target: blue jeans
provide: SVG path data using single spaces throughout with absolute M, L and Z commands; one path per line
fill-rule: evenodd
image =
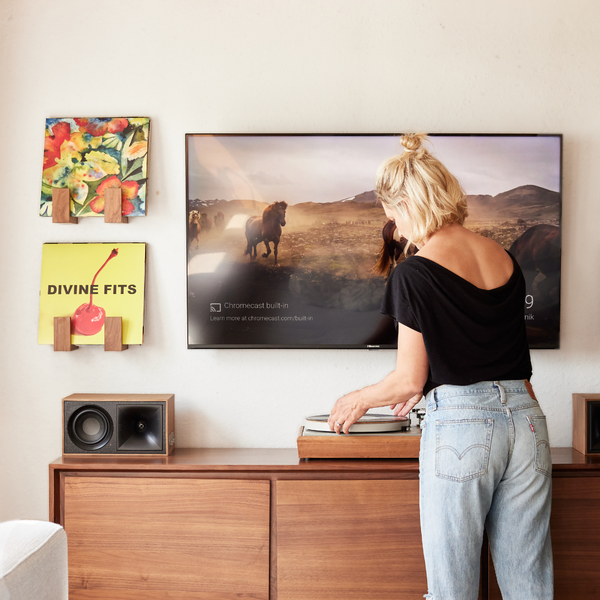
M 420 519 L 429 593 L 424 597 L 433 600 L 476 600 L 478 595 L 483 532 L 486 528 L 497 578 L 504 600 L 551 600 L 553 596 L 553 565 L 549 526 L 551 503 L 551 462 L 546 421 L 537 401 L 529 394 L 523 380 L 491 382 L 487 381 L 467 386 L 442 385 L 427 394 L 427 409 L 423 424 L 420 455 Z

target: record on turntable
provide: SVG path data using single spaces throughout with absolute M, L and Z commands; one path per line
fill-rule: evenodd
M 396 432 L 409 430 L 411 423 L 409 417 L 404 417 L 392 415 L 376 414 L 366 414 L 349 427 L 350 434 L 355 433 L 372 434 Z M 305 418 L 304 427 L 311 431 L 333 433 L 329 427 L 328 423 L 329 415 L 313 415 Z

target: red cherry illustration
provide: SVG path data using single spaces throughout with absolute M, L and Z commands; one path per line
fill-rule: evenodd
M 93 304 L 93 293 L 90 293 L 90 302 L 80 305 L 75 312 L 72 320 L 75 331 L 80 334 L 88 336 L 96 334 L 100 332 L 104 324 L 106 312 L 103 308 Z M 118 249 L 114 248 L 107 259 L 96 273 L 93 279 L 91 286 L 92 291 L 97 277 L 100 272 L 112 258 L 116 257 L 118 253 Z
M 105 320 L 105 310 L 99 306 L 85 303 L 78 307 L 73 316 L 73 323 L 75 330 L 78 334 L 89 336 L 94 335 L 101 331 Z

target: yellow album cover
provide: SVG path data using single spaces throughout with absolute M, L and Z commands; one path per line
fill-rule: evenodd
M 145 270 L 146 243 L 49 243 L 43 244 L 38 344 L 54 344 L 54 317 L 71 317 L 71 343 L 75 345 L 104 345 L 104 322 L 106 317 L 122 317 L 123 345 L 142 344 L 144 322 Z

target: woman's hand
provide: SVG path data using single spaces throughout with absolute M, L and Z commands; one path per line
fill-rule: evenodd
M 404 403 L 400 403 L 391 405 L 389 409 L 392 409 L 394 415 L 399 416 L 407 416 L 410 412 L 413 407 L 420 401 L 423 396 L 423 393 L 418 393 Z
M 348 434 L 351 425 L 357 421 L 367 412 L 368 408 L 361 399 L 361 390 L 350 393 L 338 399 L 331 411 L 328 423 L 330 430 L 334 431 L 338 434 L 343 433 Z
M 394 414 L 406 416 L 422 397 L 422 391 L 428 378 L 429 364 L 422 334 L 398 322 L 398 350 L 396 368 L 380 382 L 350 393 L 342 397 L 335 403 L 328 420 L 329 429 L 338 433 L 349 433 L 350 426 L 366 413 L 368 409 L 391 405 Z

